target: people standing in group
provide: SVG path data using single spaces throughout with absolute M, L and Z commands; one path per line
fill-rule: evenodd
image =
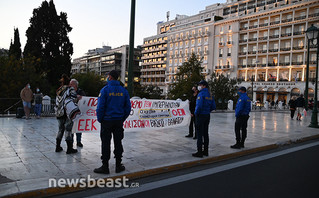
M 102 143 L 102 157 L 101 155 L 102 162 L 102 166 L 93 170 L 96 173 L 109 174 L 109 163 L 111 152 L 110 148 L 112 136 L 113 134 L 114 148 L 114 154 L 116 161 L 116 165 L 115 172 L 118 173 L 124 171 L 125 167 L 122 163 L 122 155 L 124 151 L 122 144 L 122 140 L 124 137 L 124 132 L 123 123 L 127 118 L 130 114 L 131 110 L 131 105 L 130 98 L 128 92 L 125 88 L 121 86 L 119 81 L 117 80 L 119 76 L 118 71 L 112 70 L 108 75 L 108 83 L 100 92 L 98 99 L 97 110 L 96 108 L 97 118 L 98 122 L 101 123 L 101 127 L 100 136 Z
M 22 99 L 24 110 L 26 117 L 26 119 L 31 119 L 30 116 L 31 107 L 31 103 L 33 96 L 33 92 L 32 92 L 30 84 L 29 83 L 21 90 L 20 95 L 21 99 Z
M 294 96 L 289 100 L 289 104 L 288 102 L 291 114 L 291 119 L 293 120 L 295 114 L 296 108 L 296 96 Z
M 67 149 L 66 154 L 70 154 L 77 153 L 77 149 L 73 149 L 73 137 L 72 130 L 73 124 L 72 120 L 68 117 L 65 108 L 65 100 L 68 99 L 75 100 L 77 99 L 77 95 L 74 89 L 69 86 L 70 80 L 70 79 L 67 75 L 63 74 L 61 80 L 60 78 L 61 85 L 58 89 L 56 93 L 57 95 L 56 100 L 56 104 L 55 113 L 58 121 L 59 127 L 58 133 L 56 139 L 56 152 L 60 152 L 64 149 L 61 146 L 61 142 L 64 134 L 67 147 Z
M 303 96 L 303 94 L 302 94 L 297 98 L 296 102 L 297 114 L 297 120 L 300 121 L 301 121 L 302 114 L 305 107 L 305 100 Z
M 236 119 L 235 124 L 235 128 L 236 144 L 232 145 L 231 148 L 236 149 L 244 148 L 244 144 L 247 137 L 247 123 L 249 118 L 249 114 L 251 110 L 251 99 L 247 96 L 246 89 L 245 87 L 238 88 L 238 92 L 239 98 L 236 105 L 235 114 Z
M 190 138 L 197 139 L 197 130 L 195 122 L 196 118 L 195 117 L 196 99 L 197 101 L 198 90 L 196 86 L 193 86 L 192 89 L 193 94 L 192 95 L 190 99 L 189 108 L 191 115 L 191 119 L 189 127 L 189 134 L 184 137 L 186 137 Z M 195 130 L 194 129 L 195 126 Z M 195 131 L 195 133 L 193 132 Z M 194 138 L 193 136 L 194 134 Z
M 78 87 L 78 83 L 79 84 L 77 80 L 75 79 L 71 79 L 70 84 L 71 87 L 73 87 L 77 94 L 77 97 L 79 100 L 83 97 L 81 96 L 85 96 L 86 95 L 84 91 Z M 82 147 L 83 147 L 83 145 L 81 141 L 82 137 L 82 133 L 76 133 L 76 136 L 77 146 Z
M 34 95 L 34 100 L 35 104 L 34 111 L 35 113 L 37 118 L 40 118 L 42 109 L 42 105 L 43 95 L 40 91 L 40 90 L 37 86 L 36 91 L 36 93 Z
M 197 136 L 197 152 L 192 154 L 192 156 L 197 157 L 203 157 L 203 155 L 208 156 L 209 136 L 208 132 L 210 120 L 210 113 L 211 111 L 216 109 L 216 106 L 214 98 L 210 92 L 208 88 L 208 83 L 203 80 L 199 82 L 198 87 L 198 91 L 199 91 L 196 102 L 195 112 L 194 112 L 196 120 Z M 203 143 L 204 145 L 204 151 L 203 148 Z M 203 141 L 204 138 L 204 143 Z

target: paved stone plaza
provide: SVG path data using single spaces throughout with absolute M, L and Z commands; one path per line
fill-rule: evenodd
M 79 152 L 73 155 L 65 155 L 66 145 L 64 141 L 62 144 L 64 151 L 60 153 L 55 153 L 55 138 L 58 127 L 56 118 L 46 118 L 26 120 L 13 118 L 0 118 L 0 175 L 0 196 L 39 189 L 48 188 L 48 178 L 76 178 L 87 177 L 87 175 L 97 178 L 106 176 L 93 173 L 93 169 L 101 165 L 100 156 L 101 145 L 100 138 L 98 133 L 90 134 L 83 134 L 82 139 L 84 146 L 83 148 L 78 148 Z M 125 173 L 130 173 L 169 165 L 198 160 L 198 158 L 193 158 L 190 154 L 196 151 L 196 141 L 190 138 L 184 138 L 188 133 L 188 127 L 183 127 L 174 129 L 153 131 L 137 132 L 127 132 L 123 141 L 125 151 L 123 161 L 127 169 Z M 295 120 L 291 120 L 288 111 L 280 112 L 252 112 L 249 120 L 248 131 L 248 136 L 245 149 L 250 149 L 271 144 L 288 141 L 319 134 L 319 129 L 315 129 L 307 127 L 310 121 L 311 113 L 300 122 Z M 210 145 L 209 152 L 210 156 L 219 156 L 239 151 L 228 147 L 235 143 L 234 132 L 234 113 L 211 113 L 210 131 Z M 110 161 L 110 176 L 115 176 L 114 157 Z

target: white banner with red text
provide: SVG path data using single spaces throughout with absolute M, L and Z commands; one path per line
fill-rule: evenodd
M 189 125 L 190 120 L 191 116 L 189 109 L 189 101 L 173 100 L 159 100 L 137 99 L 131 99 L 131 103 L 132 109 L 129 117 L 124 121 L 123 126 L 125 131 L 139 131 L 143 130 L 164 129 L 186 126 Z M 98 99 L 97 97 L 83 97 L 78 103 L 79 108 L 81 112 L 81 116 L 78 116 L 74 121 L 72 132 L 75 133 L 85 133 L 100 132 L 100 124 L 97 120 L 96 114 L 96 110 Z

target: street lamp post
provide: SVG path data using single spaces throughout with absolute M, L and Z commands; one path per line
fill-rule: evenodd
M 309 92 L 308 94 L 309 86 L 309 70 L 310 54 L 310 39 L 308 39 L 308 43 L 307 47 L 308 45 L 307 52 L 307 60 L 306 73 L 306 77 L 305 92 L 305 108 L 307 112 L 308 110 L 308 98 Z
M 307 29 L 306 34 L 307 32 L 307 38 L 313 43 L 311 44 L 317 45 L 317 52 L 316 71 L 315 86 L 315 90 L 314 107 L 312 113 L 311 123 L 310 123 L 309 127 L 315 128 L 319 128 L 318 123 L 318 108 L 317 104 L 318 98 L 317 94 L 318 90 L 318 65 L 319 59 L 318 61 L 319 46 L 318 42 L 319 38 L 318 32 L 319 34 L 319 29 L 316 27 L 312 25 L 311 27 Z M 308 51 L 310 46 L 308 44 Z M 309 82 L 309 80 L 307 77 L 307 82 Z M 308 61 L 309 63 L 309 60 Z
M 134 41 L 135 23 L 135 8 L 136 0 L 132 0 L 131 3 L 131 11 L 130 28 L 130 32 L 129 49 L 129 56 L 128 73 L 128 79 L 127 86 L 129 94 L 132 98 L 133 94 L 133 75 L 134 57 Z

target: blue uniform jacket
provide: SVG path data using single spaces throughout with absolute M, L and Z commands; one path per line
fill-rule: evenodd
M 104 120 L 126 120 L 126 118 L 130 115 L 131 107 L 130 98 L 127 90 L 121 86 L 119 81 L 118 81 L 113 80 L 108 82 L 108 86 L 107 84 L 100 92 L 98 99 L 97 109 L 96 110 L 98 122 L 100 122 L 100 123 Z
M 210 93 L 208 89 L 206 88 L 205 88 L 201 90 L 198 95 L 197 98 L 196 102 L 195 115 L 206 114 L 210 114 L 211 111 L 216 109 L 216 106 L 214 98 Z
M 251 110 L 251 101 L 249 97 L 248 97 L 246 93 L 242 93 L 240 96 L 240 97 L 237 102 L 235 112 L 235 116 L 237 117 L 243 115 L 249 115 L 249 114 Z

